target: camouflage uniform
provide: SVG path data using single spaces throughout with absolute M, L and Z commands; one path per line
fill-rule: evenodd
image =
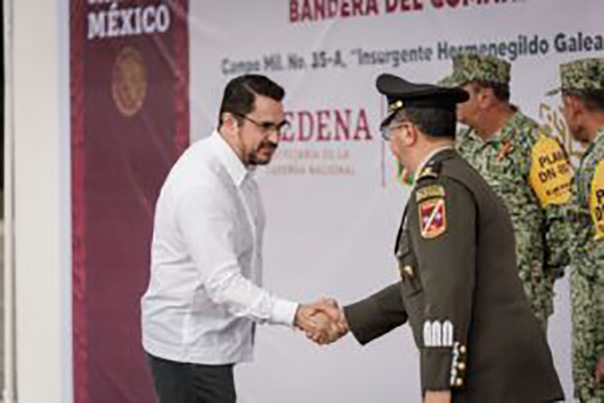
M 547 197 L 540 198 L 541 193 L 535 190 L 536 183 L 531 178 L 539 168 L 535 158 L 543 141 L 554 142 L 539 129 L 536 122 L 517 111 L 502 129 L 486 142 L 472 128 L 461 130 L 457 133 L 456 145 L 458 152 L 478 170 L 494 190 L 503 200 L 512 219 L 516 238 L 516 252 L 519 275 L 534 313 L 545 328 L 547 324 L 547 319 L 553 312 L 554 281 L 561 277 L 569 260 L 564 220 L 568 206 L 572 176 L 566 155 L 558 143 L 554 148 L 564 155 L 565 162 L 559 161 L 560 176 L 557 201 Z M 449 85 L 461 85 L 472 82 L 507 84 L 510 78 L 510 64 L 497 58 L 475 54 L 463 54 L 453 58 L 453 74 L 440 82 Z
M 604 403 L 604 386 L 596 386 L 595 377 L 595 368 L 600 357 L 604 356 L 604 173 L 604 128 L 601 128 L 593 141 L 585 151 L 575 177 L 573 200 L 573 215 L 569 220 L 569 231 L 572 235 L 573 240 L 571 248 L 571 291 L 573 314 L 573 374 L 575 389 L 575 395 L 583 403 Z M 570 94 L 576 94 L 583 91 L 604 90 L 604 59 L 585 59 L 561 65 L 562 92 Z M 552 94 L 560 90 L 554 90 L 548 94 Z

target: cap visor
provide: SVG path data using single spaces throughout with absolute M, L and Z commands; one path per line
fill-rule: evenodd
M 381 130 L 390 124 L 393 119 L 398 111 L 398 109 L 395 111 L 390 113 L 380 124 L 380 130 Z
M 561 88 L 560 87 L 547 91 L 545 95 L 548 96 L 552 96 L 557 94 L 561 92 Z

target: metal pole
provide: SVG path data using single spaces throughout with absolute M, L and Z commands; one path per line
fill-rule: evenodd
M 15 216 L 14 199 L 14 110 L 13 51 L 14 33 L 13 0 L 4 0 L 4 48 L 5 70 L 5 116 L 4 139 L 5 143 L 4 154 L 4 179 L 5 189 L 4 194 L 5 222 L 4 253 L 4 296 L 5 304 L 4 327 L 4 389 L 2 395 L 3 403 L 17 403 L 16 388 L 16 343 L 15 330 L 16 326 L 15 317 L 15 253 L 14 245 L 15 241 L 14 220 Z

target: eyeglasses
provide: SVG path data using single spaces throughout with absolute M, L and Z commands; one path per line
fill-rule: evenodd
M 262 133 L 266 135 L 273 133 L 280 134 L 289 129 L 291 125 L 287 120 L 285 120 L 279 123 L 267 122 L 259 122 L 246 116 L 242 114 L 233 113 L 233 114 L 242 118 L 252 123 L 257 126 Z
M 392 132 L 399 129 L 403 127 L 404 123 L 405 122 L 400 122 L 396 124 L 391 126 L 392 125 L 387 125 L 380 127 L 381 134 L 383 139 L 386 141 L 390 141 L 391 135 L 392 137 Z

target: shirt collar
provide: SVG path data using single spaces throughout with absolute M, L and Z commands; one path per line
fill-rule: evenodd
M 224 166 L 235 184 L 239 187 L 243 182 L 250 172 L 243 163 L 228 143 L 224 139 L 217 130 L 214 130 L 211 137 L 216 145 L 215 149 L 220 160 Z
M 516 129 L 522 125 L 525 116 L 521 113 L 519 109 L 515 109 L 514 114 L 506 122 L 503 127 L 493 134 L 493 136 L 486 141 L 486 143 L 493 142 L 498 142 L 505 141 L 515 135 L 517 131 Z
M 581 162 L 580 165 L 582 166 L 584 161 L 585 161 L 587 156 L 591 153 L 595 146 L 596 142 L 603 141 L 604 141 L 604 127 L 596 131 L 596 135 L 594 139 L 588 144 L 583 153 L 581 158 Z

